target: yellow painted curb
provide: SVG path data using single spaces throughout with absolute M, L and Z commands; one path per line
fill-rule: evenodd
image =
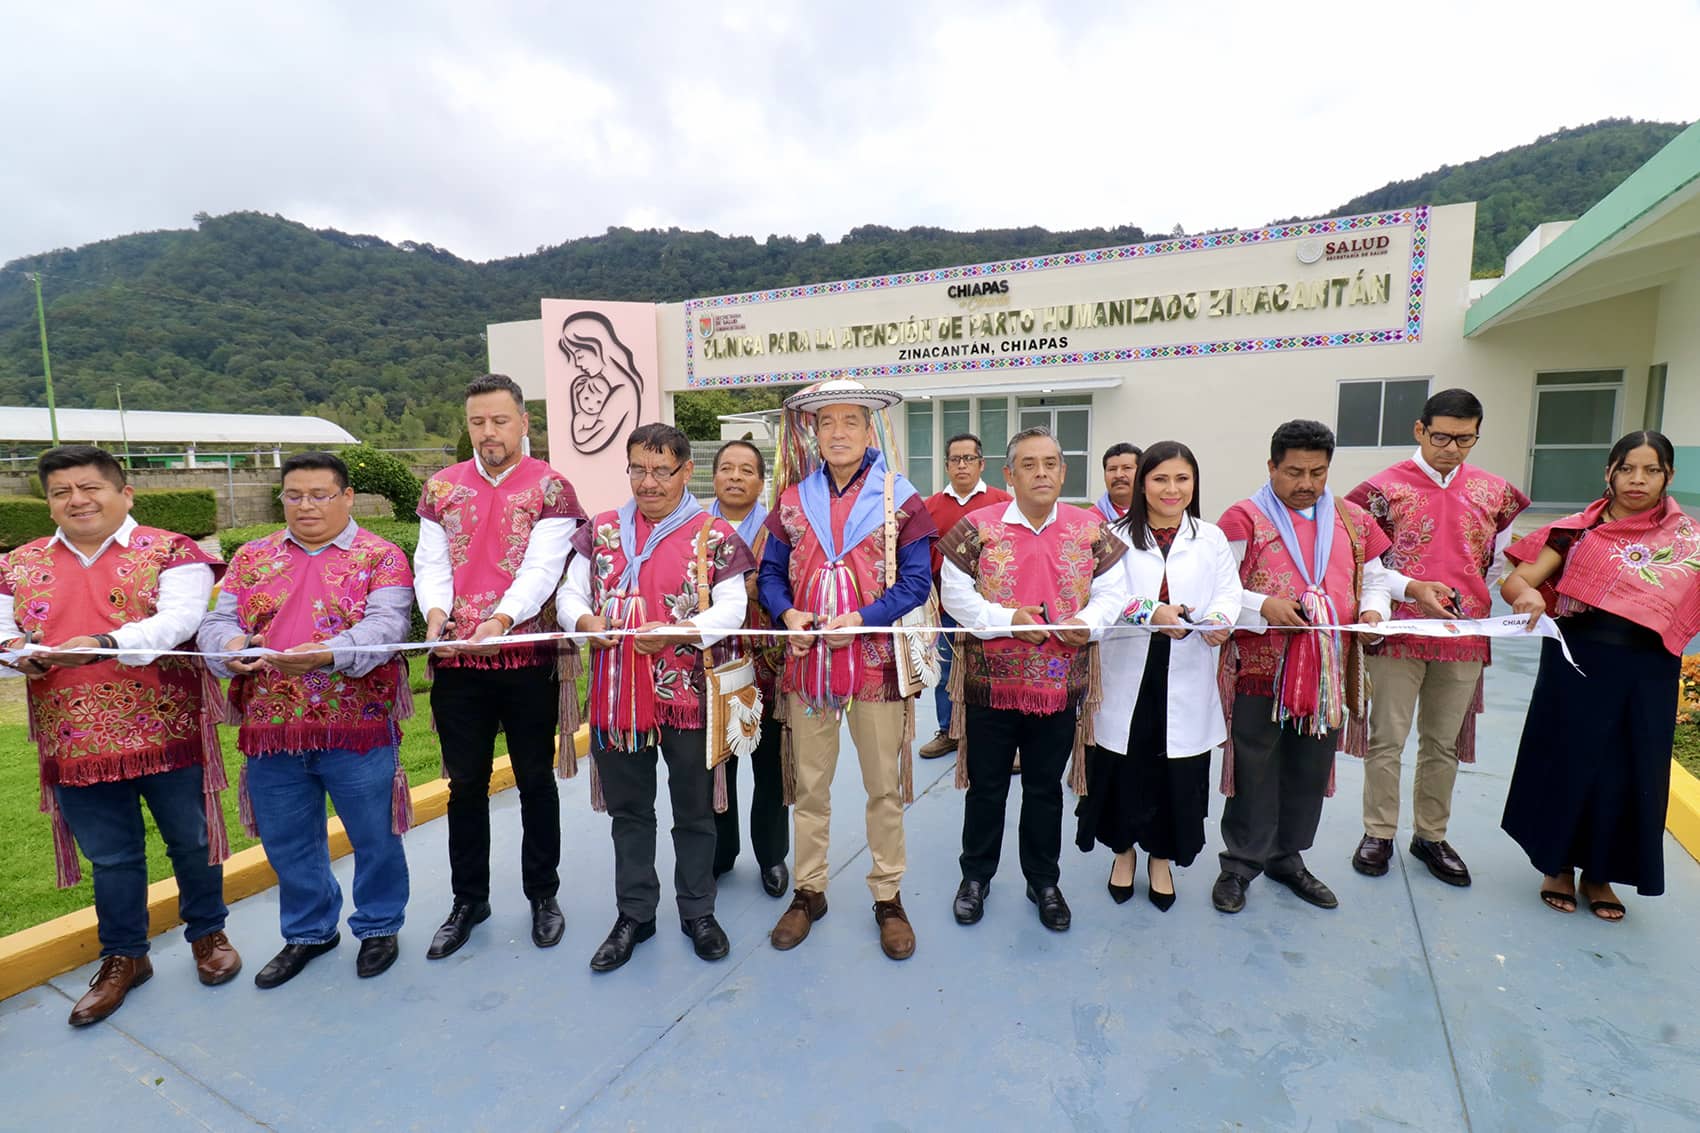
M 100 950 L 95 913 L 91 906 L 0 938 L 0 999 L 5 999 L 98 958 Z M 260 845 L 255 845 L 232 855 L 224 864 L 224 891 L 226 902 L 233 902 L 276 885 L 276 877 Z M 149 937 L 157 935 L 179 924 L 177 886 L 173 877 L 151 884 L 148 891 Z M 441 817 L 447 811 L 448 781 L 439 779 L 411 788 L 415 825 Z M 495 759 L 490 786 L 491 795 L 514 787 L 514 778 L 509 758 L 505 756 Z M 341 820 L 332 816 L 328 824 L 330 851 L 333 860 L 351 851 Z M 588 727 L 581 727 L 573 739 L 580 758 L 588 757 L 589 741 Z
M 1700 861 L 1700 781 L 1673 759 L 1671 765 L 1670 794 L 1667 815 L 1667 828 L 1691 856 Z

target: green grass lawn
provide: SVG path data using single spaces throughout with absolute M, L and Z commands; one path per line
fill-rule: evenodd
M 28 738 L 24 704 L 24 679 L 0 679 L 0 896 L 0 935 L 10 933 L 92 904 L 90 867 L 83 861 L 83 881 L 72 889 L 60 890 L 55 887 L 51 828 L 48 819 L 39 812 L 38 754 Z M 436 735 L 430 729 L 423 659 L 415 654 L 411 660 L 418 715 L 405 725 L 400 755 L 413 785 L 439 778 L 441 757 Z M 224 804 L 233 852 L 256 843 L 243 832 L 237 817 L 238 796 L 235 789 L 242 760 L 236 749 L 236 728 L 222 727 L 221 732 L 231 790 L 224 793 Z M 150 882 L 160 880 L 170 874 L 170 864 L 152 821 L 144 805 Z M 505 754 L 505 738 L 498 736 L 496 754 Z

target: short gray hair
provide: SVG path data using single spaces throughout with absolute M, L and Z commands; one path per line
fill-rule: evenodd
M 1041 437 L 1050 440 L 1056 447 L 1059 459 L 1062 455 L 1060 443 L 1050 429 L 1044 426 L 1036 426 L 1019 432 L 1011 437 L 1006 448 L 1005 466 L 1010 467 L 1016 447 L 1024 441 Z

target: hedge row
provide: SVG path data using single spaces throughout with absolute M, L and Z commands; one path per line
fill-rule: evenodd
M 138 523 L 173 531 L 198 539 L 216 530 L 216 500 L 212 489 L 187 489 L 183 490 L 145 490 L 136 492 L 132 512 Z M 31 497 L 0 496 L 0 549 L 7 549 L 53 534 L 55 527 L 46 500 Z

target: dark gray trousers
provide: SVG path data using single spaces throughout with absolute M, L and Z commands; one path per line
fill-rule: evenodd
M 1320 820 L 1324 795 L 1340 738 L 1336 732 L 1317 738 L 1271 721 L 1272 697 L 1238 694 L 1233 709 L 1234 794 L 1226 799 L 1220 828 L 1225 848 L 1220 855 L 1221 870 L 1251 880 L 1265 872 L 1275 876 L 1290 877 L 1304 868 L 1301 852 L 1311 847 Z
M 611 826 L 615 857 L 615 886 L 618 912 L 644 923 L 655 918 L 661 893 L 655 865 L 656 837 L 657 746 L 634 753 L 604 750 L 593 752 Z M 659 727 L 659 754 L 666 762 L 673 820 L 672 833 L 675 855 L 674 885 L 681 920 L 713 913 L 716 891 L 713 869 L 716 840 L 712 773 L 705 769 L 705 733 L 700 729 L 681 730 Z

